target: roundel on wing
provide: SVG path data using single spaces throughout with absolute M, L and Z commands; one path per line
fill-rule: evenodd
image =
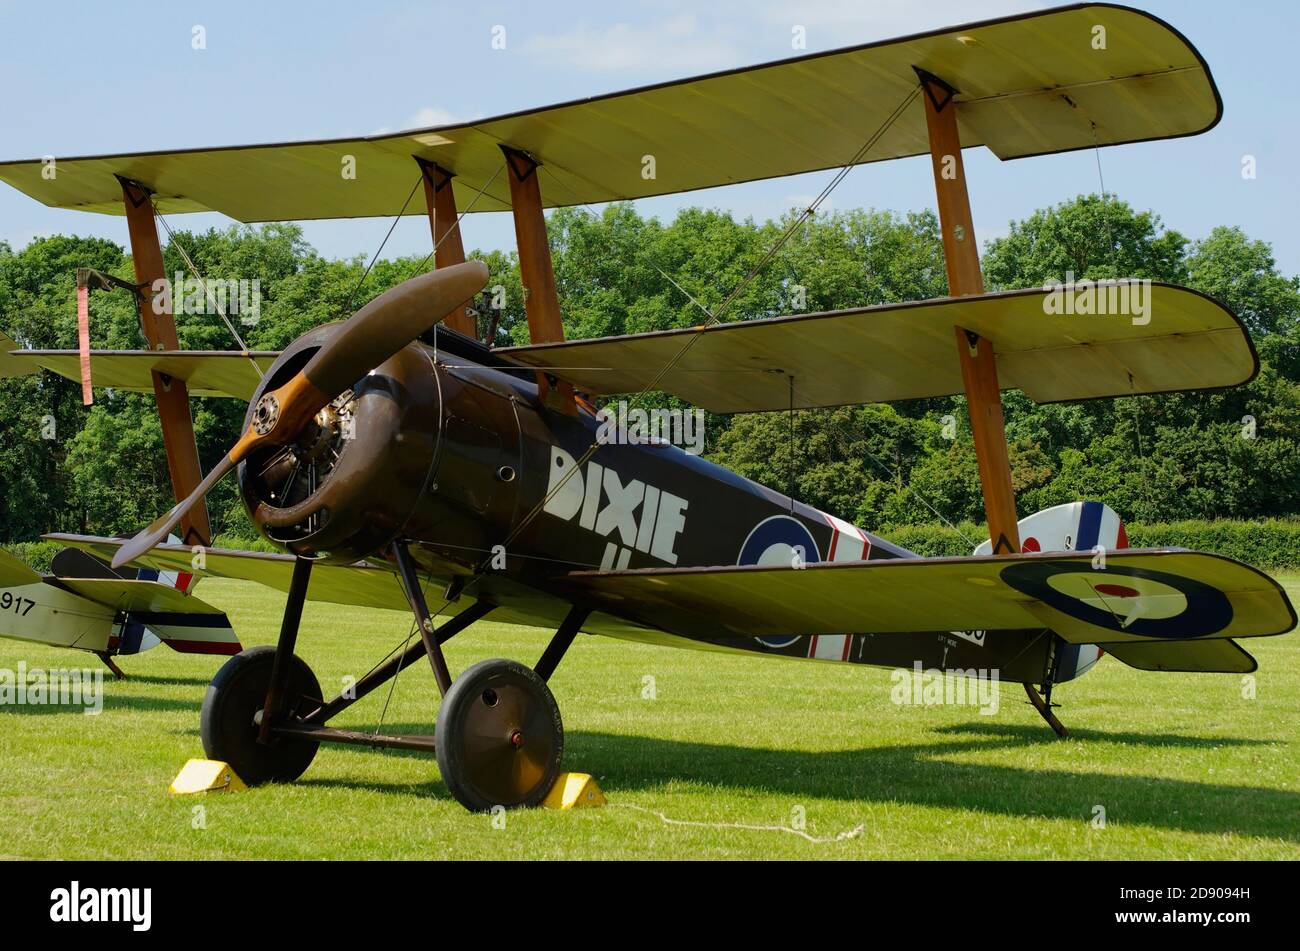
M 737 561 L 737 565 L 764 565 L 792 567 L 799 562 L 806 564 L 820 561 L 820 552 L 811 531 L 799 520 L 787 515 L 776 515 L 763 520 L 752 529 L 742 545 Z M 755 638 L 769 648 L 780 649 L 789 647 L 799 640 L 799 636 L 770 636 Z
M 1094 569 L 1088 561 L 1035 561 L 1008 566 L 1000 575 L 1008 585 L 1078 620 L 1114 631 L 1148 637 L 1182 638 L 1212 635 L 1226 628 L 1233 618 L 1233 607 L 1223 592 L 1199 581 L 1151 569 L 1122 566 Z

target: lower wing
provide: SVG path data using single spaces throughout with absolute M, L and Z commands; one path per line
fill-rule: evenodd
M 948 630 L 1049 628 L 1072 644 L 1149 644 L 1169 640 L 1263 636 L 1285 633 L 1296 625 L 1296 615 L 1281 585 L 1263 573 L 1225 557 L 1180 550 L 1127 550 L 1110 552 L 1100 564 L 1090 552 L 950 558 L 924 558 L 812 564 L 803 567 L 745 566 L 570 573 L 565 579 L 574 597 L 593 602 L 604 610 L 684 636 L 712 636 L 728 633 L 741 637 L 851 633 L 913 633 Z

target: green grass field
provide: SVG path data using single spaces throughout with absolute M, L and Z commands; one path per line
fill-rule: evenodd
M 222 659 L 179 655 L 164 647 L 122 662 L 131 680 L 106 683 L 103 713 L 91 717 L 71 707 L 0 707 L 0 856 L 14 858 L 1002 858 L 1300 859 L 1300 634 L 1245 642 L 1260 662 L 1254 699 L 1245 699 L 1240 676 L 1141 673 L 1107 657 L 1088 676 L 1057 691 L 1072 739 L 1057 740 L 1026 703 L 1018 685 L 1004 686 L 997 715 L 985 716 L 972 707 L 902 707 L 891 703 L 889 671 L 668 649 L 582 636 L 551 682 L 566 722 L 566 768 L 594 773 L 611 800 L 607 808 L 509 813 L 504 824 L 466 813 L 447 793 L 431 756 L 326 745 L 297 784 L 201 797 L 168 797 L 167 786 L 186 759 L 201 755 L 197 716 L 206 685 Z M 328 691 L 361 674 L 408 633 L 405 615 L 315 604 L 307 609 L 298 648 Z M 246 646 L 274 641 L 283 596 L 248 583 L 207 579 L 199 595 L 228 610 Z M 447 645 L 453 672 L 490 655 L 536 661 L 548 634 L 483 623 Z M 415 665 L 398 680 L 384 722 L 386 731 L 432 732 L 438 697 L 426 665 Z M 0 666 L 94 666 L 89 655 L 0 640 Z M 338 718 L 335 725 L 374 729 L 387 695 L 383 688 Z M 779 830 L 802 815 L 813 841 Z M 1300 575 L 1283 579 L 1300 603 Z M 1105 828 L 1093 827 L 1097 806 L 1105 808 Z M 644 698 L 646 677 L 654 678 L 654 699 Z

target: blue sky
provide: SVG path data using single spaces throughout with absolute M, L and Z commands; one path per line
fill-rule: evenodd
M 791 55 L 791 25 L 804 24 L 810 52 L 1047 6 L 1025 0 L 714 0 L 706 5 L 674 2 L 391 3 L 139 2 L 41 4 L 0 0 L 0 83 L 7 93 L 0 119 L 0 158 L 87 154 L 356 135 L 494 114 Z M 1273 244 L 1282 271 L 1300 273 L 1300 174 L 1292 163 L 1300 146 L 1297 97 L 1291 84 L 1300 33 L 1300 5 L 1290 0 L 1150 0 L 1139 5 L 1180 29 L 1208 60 L 1224 99 L 1225 118 L 1214 130 L 1200 137 L 1102 150 L 1106 188 L 1194 239 L 1218 224 L 1234 224 Z M 965 155 L 977 233 L 982 240 L 1005 233 L 1008 221 L 1099 186 L 1093 152 L 1002 163 L 980 148 Z M 683 204 L 704 204 L 763 219 L 805 202 L 834 174 L 830 172 L 639 202 L 642 212 L 668 218 Z M 906 210 L 934 206 L 928 160 L 913 159 L 855 169 L 830 199 L 832 208 L 869 206 Z M 124 219 L 53 210 L 0 185 L 0 238 L 18 248 L 39 234 L 94 234 L 126 242 Z M 383 239 L 388 219 L 307 223 L 307 239 L 328 256 L 370 255 Z M 514 233 L 507 215 L 481 213 L 465 221 L 467 247 L 511 247 Z M 430 235 L 422 217 L 400 223 L 384 254 L 427 253 Z M 212 214 L 176 217 L 172 227 L 200 228 L 229 221 Z M 1240 162 L 1246 153 L 1256 157 L 1258 178 L 1243 181 Z M 195 24 L 206 29 L 206 50 L 190 48 Z M 491 49 L 491 30 L 505 26 L 506 50 Z

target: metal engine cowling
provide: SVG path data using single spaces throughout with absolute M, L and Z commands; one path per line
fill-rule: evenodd
M 303 557 L 352 561 L 377 551 L 401 534 L 427 487 L 437 455 L 441 411 L 437 378 L 426 350 L 412 344 L 368 374 L 324 408 L 291 444 L 258 451 L 238 466 L 240 494 L 257 530 L 271 542 Z M 244 427 L 250 424 L 261 396 L 286 382 L 302 368 L 339 325 L 317 327 L 292 343 L 269 369 L 250 403 Z

